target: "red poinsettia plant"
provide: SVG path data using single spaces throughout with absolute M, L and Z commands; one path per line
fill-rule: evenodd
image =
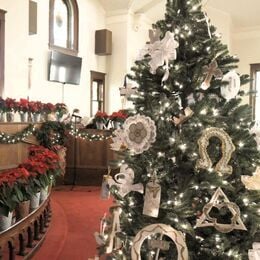
M 120 122 L 121 122 L 121 123 L 125 121 L 125 120 L 128 116 L 126 112 L 124 110 L 120 110 L 117 112 L 113 112 L 109 117 L 111 121 Z
M 107 113 L 106 112 L 98 111 L 97 111 L 94 117 L 95 122 L 101 122 L 105 123 L 107 122 L 109 117 Z
M 16 103 L 17 111 L 20 113 L 25 113 L 29 111 L 29 101 L 26 99 L 21 98 L 19 99 L 21 100 Z
M 51 103 L 47 103 L 43 104 L 43 112 L 47 114 L 49 114 L 55 111 L 55 105 Z
M 35 191 L 39 190 L 46 187 L 50 184 L 52 177 L 52 176 L 56 176 L 60 174 L 61 169 L 60 168 L 58 155 L 54 152 L 42 146 L 31 146 L 29 149 L 29 157 L 24 163 L 20 164 L 20 167 L 23 167 L 29 171 L 31 175 L 31 176 L 35 177 L 32 180 L 34 185 Z
M 25 168 L 21 167 L 22 168 L 15 168 L 6 170 L 0 173 L 0 204 L 1 212 L 5 215 L 7 216 L 9 212 L 13 211 L 16 205 L 20 200 L 20 198 L 19 183 L 23 183 L 24 185 L 29 182 L 28 181 L 30 174 Z
M 29 105 L 28 103 L 29 108 L 29 112 L 34 113 L 32 114 L 37 113 L 41 113 L 43 109 L 43 103 L 39 101 L 29 101 Z
M 16 99 L 12 98 L 6 98 L 5 101 L 5 112 L 13 112 L 17 111 L 17 104 Z

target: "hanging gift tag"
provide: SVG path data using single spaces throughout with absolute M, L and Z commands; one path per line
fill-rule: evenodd
M 151 181 L 146 185 L 144 203 L 143 214 L 149 216 L 157 218 L 159 213 L 160 202 L 161 196 L 161 187 L 157 182 L 153 181 Z
M 112 214 L 112 221 L 111 230 L 107 244 L 106 251 L 107 254 L 112 253 L 114 249 L 117 249 L 121 247 L 122 245 L 122 243 L 120 239 L 116 237 L 116 233 L 121 231 L 120 222 L 120 215 L 122 211 L 121 207 L 119 206 L 114 206 L 114 208 Z
M 109 181 L 113 179 L 112 178 L 110 175 L 104 175 L 103 178 L 101 189 L 101 193 L 100 195 L 101 199 L 109 199 L 110 195 Z

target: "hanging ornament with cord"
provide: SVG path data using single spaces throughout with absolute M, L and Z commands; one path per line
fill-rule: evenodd
M 218 79 L 221 78 L 222 78 L 223 74 L 221 70 L 221 69 L 218 68 L 218 65 L 216 60 L 214 60 L 207 66 L 203 66 L 202 70 L 203 74 L 206 74 L 206 77 L 201 86 L 201 89 L 206 90 L 210 87 L 211 79 L 212 81 L 213 76 Z
M 151 181 L 147 183 L 145 191 L 144 204 L 143 210 L 143 214 L 149 216 L 156 218 L 158 217 L 160 205 L 161 197 L 161 187 L 157 178 L 155 171 L 154 170 L 151 179 Z

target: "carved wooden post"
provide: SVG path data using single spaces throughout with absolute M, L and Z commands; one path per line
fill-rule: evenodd
M 40 217 L 39 221 L 40 225 L 40 233 L 45 233 L 44 226 L 44 212 Z
M 31 226 L 30 228 L 29 226 L 27 231 L 28 233 L 28 240 L 27 247 L 32 248 L 33 248 L 33 234 Z
M 15 251 L 15 247 L 14 243 L 9 241 L 8 243 L 9 253 L 9 260 L 15 260 L 15 255 L 16 255 Z
M 24 234 L 19 234 L 19 252 L 18 254 L 22 256 L 25 256 L 26 252 L 25 254 L 25 245 Z
M 0 249 L 0 260 L 3 260 L 3 246 L 1 244 Z
M 37 219 L 34 223 L 34 240 L 39 240 L 39 225 Z

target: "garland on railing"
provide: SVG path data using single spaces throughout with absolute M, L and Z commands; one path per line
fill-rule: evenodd
M 75 130 L 71 130 L 70 133 L 72 135 L 76 138 L 80 138 L 89 141 L 99 141 L 106 140 L 112 137 L 112 136 L 111 132 L 104 132 L 104 134 L 93 134 L 85 132 L 81 132 L 77 129 Z
M 99 141 L 106 140 L 112 137 L 111 131 L 106 131 L 102 134 L 96 134 L 92 133 L 82 132 L 77 129 L 73 130 L 70 124 L 65 124 L 61 122 L 53 121 L 46 121 L 48 122 L 43 122 L 40 128 L 36 128 L 34 124 L 29 124 L 26 128 L 21 131 L 14 134 L 8 134 L 0 131 L 0 144 L 15 144 L 25 140 L 28 137 L 32 135 L 36 137 L 40 144 L 45 147 L 51 147 L 56 144 L 63 145 L 65 144 L 66 137 L 66 130 L 70 129 L 69 134 L 75 137 L 75 138 L 79 138 L 83 139 L 87 141 Z
M 15 134 L 7 134 L 3 132 L 0 132 L 0 143 L 3 144 L 13 144 L 18 143 L 22 141 L 26 138 L 31 135 L 34 135 L 35 130 L 35 126 L 31 124 L 29 126 L 22 130 L 22 131 Z

